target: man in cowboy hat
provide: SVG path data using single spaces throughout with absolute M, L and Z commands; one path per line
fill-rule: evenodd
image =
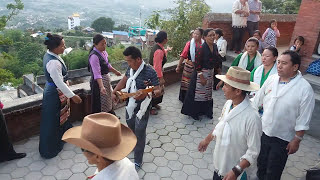
M 139 178 L 134 165 L 126 156 L 132 151 L 136 144 L 137 140 L 133 132 L 126 126 L 120 123 L 120 120 L 115 116 L 109 113 L 102 112 L 89 115 L 84 118 L 81 126 L 74 127 L 66 131 L 61 139 L 75 145 L 81 148 L 85 156 L 90 164 L 97 164 L 98 173 L 91 180 L 138 180 Z
M 302 76 L 301 72 L 298 70 L 301 63 L 301 57 L 294 51 L 287 50 L 279 57 L 277 66 L 278 74 L 269 77 L 254 98 L 253 105 L 258 109 L 263 109 L 262 120 L 262 129 L 263 133 L 261 139 L 261 150 L 258 159 L 258 171 L 257 176 L 262 180 L 280 180 L 284 168 L 289 154 L 294 154 L 299 149 L 299 145 L 303 137 L 305 130 L 309 130 L 309 125 L 312 115 L 315 103 L 315 98 L 313 90 L 311 86 Z
M 224 82 L 224 85 L 222 89 L 227 100 L 222 110 L 221 117 L 219 118 L 219 122 L 211 133 L 203 140 L 199 143 L 198 150 L 203 153 L 207 148 L 210 142 L 214 139 L 216 140 L 213 156 L 214 162 L 214 180 L 222 180 L 223 178 L 230 180 L 240 179 L 245 168 L 250 167 L 247 172 L 255 170 L 254 169 L 260 148 L 261 126 L 261 122 L 257 111 L 253 108 L 247 95 L 249 91 L 255 91 L 259 89 L 259 87 L 256 83 L 250 82 L 250 72 L 239 67 L 230 67 L 226 75 L 216 75 L 216 77 Z
M 125 75 L 120 81 L 115 88 L 112 93 L 112 99 L 117 102 L 116 92 L 121 90 L 122 91 L 130 93 L 137 93 L 134 97 L 129 98 L 127 102 L 126 109 L 126 121 L 130 129 L 134 132 L 137 137 L 137 144 L 134 150 L 134 159 L 137 171 L 141 168 L 142 164 L 144 150 L 145 146 L 146 136 L 146 130 L 148 122 L 149 116 L 151 97 L 148 93 L 140 91 L 138 90 L 145 89 L 147 85 L 154 86 L 153 92 L 155 97 L 161 95 L 161 90 L 159 84 L 159 80 L 156 72 L 151 65 L 146 65 L 142 59 L 142 55 L 139 49 L 133 46 L 129 46 L 131 47 L 126 48 L 123 54 L 129 66 Z

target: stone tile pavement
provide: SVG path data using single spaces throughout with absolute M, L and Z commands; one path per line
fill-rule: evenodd
M 181 104 L 178 99 L 179 87 L 179 82 L 166 88 L 165 96 L 162 105 L 162 109 L 157 116 L 150 116 L 147 132 L 147 143 L 144 156 L 144 163 L 139 173 L 140 179 L 151 180 L 156 180 L 160 179 L 165 180 L 193 180 L 212 179 L 213 174 L 212 153 L 215 144 L 213 141 L 205 153 L 201 153 L 197 151 L 197 145 L 212 129 L 217 123 L 217 119 L 225 102 L 222 90 L 213 92 L 214 100 L 214 119 L 212 120 L 202 117 L 202 121 L 196 121 L 180 113 L 181 108 Z M 14 145 L 16 152 L 27 152 L 27 157 L 22 159 L 3 163 L 0 164 L 0 180 L 7 180 L 11 179 L 20 180 L 24 179 L 29 180 L 35 180 L 39 179 L 48 180 L 62 179 L 81 180 L 93 174 L 96 169 L 94 166 L 88 164 L 80 149 L 70 144 L 65 144 L 63 151 L 57 157 L 47 160 L 40 157 L 38 150 L 38 146 L 39 136 L 36 136 Z M 313 166 L 319 161 L 320 141 L 310 136 L 306 135 L 297 153 L 289 156 L 282 178 L 284 180 L 296 180 L 304 179 L 305 175 L 305 170 Z M 121 116 L 121 121 L 125 124 L 124 107 L 116 110 L 117 114 Z M 74 125 L 80 125 L 79 121 Z M 132 159 L 132 153 L 128 156 Z

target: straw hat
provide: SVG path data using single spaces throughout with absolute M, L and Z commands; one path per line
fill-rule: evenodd
M 246 70 L 236 66 L 233 66 L 229 68 L 227 74 L 225 75 L 216 75 L 216 77 L 226 83 L 235 88 L 246 91 L 255 91 L 259 90 L 259 85 L 253 82 L 250 82 L 250 77 L 251 73 L 250 72 Z
M 102 113 L 97 113 L 86 116 L 83 120 L 82 126 L 73 127 L 65 132 L 62 138 L 62 140 L 75 145 L 81 148 L 111 160 L 120 160 L 127 156 L 133 149 L 136 145 L 137 139 L 133 132 L 126 126 L 120 123 L 120 120 L 115 116 L 109 113 L 101 112 Z

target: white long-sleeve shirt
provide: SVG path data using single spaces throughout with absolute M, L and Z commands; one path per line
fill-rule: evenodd
M 229 112 L 232 101 L 228 100 L 225 104 L 223 108 L 220 120 L 221 120 L 228 114 L 227 121 L 229 125 L 231 134 L 230 137 L 230 141 L 229 145 L 222 145 L 220 137 L 216 137 L 216 143 L 213 155 L 214 168 L 220 175 L 225 176 L 234 166 L 239 164 L 242 159 L 246 159 L 250 163 L 250 167 L 247 170 L 249 175 L 255 169 L 256 165 L 257 158 L 259 154 L 260 150 L 260 141 L 262 132 L 261 129 L 261 121 L 257 112 L 252 106 L 248 98 L 245 98 L 243 101 Z M 238 179 L 242 178 L 240 175 Z
M 58 61 L 60 60 L 63 64 L 65 64 L 62 58 L 54 53 L 53 53 L 48 50 L 47 53 L 54 56 L 59 59 L 59 60 L 51 60 L 46 64 L 46 68 L 50 76 L 57 87 L 67 98 L 70 98 L 74 96 L 75 95 L 69 88 L 66 83 L 64 83 L 63 79 L 62 70 L 62 66 L 60 62 Z
M 216 41 L 215 40 L 216 45 L 217 43 L 218 51 L 221 57 L 225 57 L 226 56 L 227 48 L 227 42 L 222 36 Z
M 234 4 L 233 2 L 232 13 L 232 27 L 241 28 L 247 27 L 247 17 L 246 17 L 242 14 L 236 14 L 235 12 L 239 10 L 243 10 L 249 13 L 249 7 L 248 2 L 245 2 L 245 5 L 243 6 L 240 1 L 241 0 L 235 0 Z
M 253 105 L 257 108 L 263 106 L 264 111 L 262 117 L 262 129 L 265 134 L 271 137 L 276 137 L 289 142 L 294 138 L 296 131 L 307 130 L 309 129 L 309 125 L 312 115 L 315 103 L 315 98 L 313 90 L 311 86 L 302 76 L 300 72 L 298 72 L 297 76 L 293 79 L 287 84 L 279 84 L 279 77 L 277 73 L 269 77 L 261 88 L 257 93 L 253 100 Z

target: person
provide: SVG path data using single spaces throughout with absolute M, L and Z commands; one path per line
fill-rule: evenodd
M 160 82 L 160 85 L 162 89 L 162 91 L 164 91 L 164 87 L 165 81 L 163 75 L 163 67 L 164 65 L 167 61 L 167 51 L 172 49 L 169 46 L 169 49 L 164 49 L 164 46 L 168 43 L 167 34 L 165 31 L 159 31 L 156 35 L 155 40 L 156 44 L 152 48 L 150 53 L 149 64 L 152 65 L 156 72 Z M 163 96 L 162 94 L 161 96 L 152 99 L 152 107 L 151 112 L 150 110 L 151 115 L 157 115 L 157 110 L 159 110 L 162 108 L 158 105 L 162 102 Z
M 26 155 L 26 153 L 17 153 L 14 149 L 12 144 L 9 139 L 7 127 L 5 118 L 3 113 L 2 110 L 4 106 L 0 100 L 0 140 L 1 144 L 0 149 L 0 163 L 2 162 L 9 161 L 11 160 L 24 158 Z
M 155 97 L 161 95 L 161 91 L 159 83 L 159 79 L 155 70 L 151 66 L 144 63 L 140 50 L 133 46 L 129 46 L 131 47 L 126 48 L 123 54 L 129 66 L 124 77 L 120 81 L 115 88 L 112 93 L 112 97 L 115 102 L 119 101 L 116 95 L 116 92 L 121 90 L 125 92 L 132 93 L 137 93 L 134 97 L 129 98 L 127 102 L 126 109 L 126 121 L 130 129 L 134 132 L 137 137 L 137 142 L 136 146 L 134 150 L 134 160 L 137 170 L 141 169 L 142 163 L 144 150 L 146 138 L 146 130 L 148 122 L 151 105 L 151 98 L 153 97 L 144 91 L 138 91 L 145 89 L 149 85 L 154 86 L 153 93 Z
M 110 77 L 107 73 L 112 72 L 118 76 L 121 76 L 121 73 L 119 71 L 112 67 L 108 60 L 108 54 L 106 51 L 106 39 L 100 34 L 96 34 L 93 38 L 93 46 L 90 51 L 88 61 L 88 70 L 91 74 L 90 86 L 92 94 L 91 95 L 91 113 L 105 112 L 109 112 L 115 114 L 113 109 L 113 105 L 111 96 L 112 88 L 110 82 L 111 82 Z
M 239 54 L 234 60 L 231 65 L 232 66 L 238 66 L 251 72 L 253 69 L 261 65 L 262 63 L 261 58 L 261 54 L 257 51 L 259 46 L 259 42 L 257 38 L 252 37 L 248 39 L 245 46 L 246 46 L 246 52 L 242 53 Z
M 227 42 L 223 37 L 223 33 L 222 29 L 218 28 L 217 28 L 213 31 L 215 31 L 215 38 L 214 42 L 217 46 L 219 54 L 222 60 L 222 61 L 226 61 L 227 44 Z M 213 90 L 217 90 L 216 87 L 219 82 L 215 75 L 219 74 L 217 69 L 215 69 L 213 78 L 214 78 L 213 86 Z M 222 67 L 223 66 L 219 67 L 222 68 Z
M 276 47 L 277 43 L 277 38 L 281 37 L 280 36 L 280 33 L 277 27 L 277 21 L 274 19 L 270 21 L 270 23 L 269 28 L 267 28 L 262 37 L 263 41 L 268 45 L 266 46 L 271 46 Z
M 315 96 L 311 86 L 303 77 L 299 69 L 301 62 L 301 57 L 294 51 L 286 50 L 288 51 L 283 52 L 278 59 L 277 69 L 278 73 L 271 76 L 267 79 L 261 88 L 257 93 L 253 100 L 253 104 L 256 109 L 262 109 L 262 129 L 263 133 L 261 139 L 261 150 L 258 159 L 258 170 L 257 175 L 259 179 L 270 180 L 280 180 L 284 168 L 289 154 L 294 154 L 299 149 L 299 145 L 304 136 L 305 131 L 309 129 L 309 125 L 315 103 Z
M 179 95 L 179 99 L 182 103 L 183 102 L 190 83 L 191 76 L 193 72 L 195 59 L 195 55 L 197 50 L 204 41 L 202 38 L 203 33 L 203 29 L 199 28 L 198 28 L 194 30 L 193 34 L 193 38 L 189 41 L 186 44 L 181 54 L 180 53 L 180 58 L 177 66 L 176 71 L 178 74 L 181 70 L 183 61 L 185 61 L 184 68 L 183 66 L 183 71 L 181 81 L 181 85 Z
M 298 36 L 294 41 L 294 45 L 290 47 L 290 50 L 294 51 L 298 53 L 300 52 L 302 45 L 304 45 L 304 37 L 302 36 Z
M 205 152 L 210 142 L 215 139 L 216 142 L 213 154 L 214 173 L 213 180 L 234 179 L 246 178 L 246 175 L 242 172 L 246 171 L 248 175 L 256 168 L 256 162 L 260 149 L 260 138 L 262 133 L 261 128 L 261 121 L 257 112 L 251 105 L 251 103 L 247 95 L 249 91 L 255 91 L 259 89 L 259 86 L 255 83 L 250 81 L 250 72 L 239 67 L 230 67 L 226 75 L 217 75 L 217 78 L 221 79 L 224 83 L 223 90 L 227 101 L 223 107 L 219 122 L 211 133 L 199 143 L 198 148 L 199 152 Z
M 253 36 L 253 37 L 257 38 L 259 42 L 259 46 L 258 51 L 261 55 L 262 54 L 264 50 L 267 46 L 265 42 L 262 40 L 262 36 L 260 31 L 259 30 L 255 30 Z
M 195 56 L 195 69 L 192 75 L 190 83 L 181 111 L 181 113 L 187 115 L 191 116 L 194 120 L 199 120 L 199 116 L 204 115 L 211 119 L 213 114 L 213 101 L 212 97 L 213 85 L 213 78 L 214 68 L 218 69 L 221 65 L 222 61 L 219 55 L 217 46 L 214 43 L 214 38 L 215 34 L 213 29 L 206 29 L 204 32 L 204 37 L 205 41 L 199 48 Z M 221 72 L 219 69 L 219 73 Z
M 58 35 L 48 33 L 46 37 L 44 43 L 47 47 L 47 51 L 43 58 L 44 73 L 46 80 L 45 88 L 43 93 L 42 110 L 41 114 L 40 133 L 39 151 L 41 156 L 44 158 L 53 158 L 62 150 L 64 142 L 61 139 L 64 132 L 68 129 L 72 127 L 71 123 L 67 120 L 70 113 L 70 103 L 69 98 L 71 98 L 73 102 L 78 104 L 82 102 L 81 98 L 73 93 L 68 87 L 67 74 L 68 74 L 66 65 L 62 58 L 58 55 L 63 53 L 65 49 L 65 43 L 63 37 Z
M 249 6 L 247 2 L 249 0 L 235 0 L 233 4 L 232 11 L 232 29 L 233 33 L 232 40 L 231 49 L 235 48 L 235 53 L 239 54 L 241 51 L 241 45 L 244 34 L 245 29 L 247 26 L 247 18 L 249 15 Z
M 270 46 L 264 50 L 264 51 L 262 55 L 262 65 L 259 65 L 261 66 L 255 68 L 251 73 L 250 81 L 257 83 L 261 88 L 262 86 L 268 77 L 274 74 L 277 74 L 277 63 L 276 63 L 278 55 L 278 51 L 277 48 Z
M 254 33 L 254 31 L 259 29 L 260 14 L 262 9 L 262 2 L 259 0 L 249 0 L 248 3 L 249 7 L 249 11 L 250 15 L 248 16 L 247 23 L 247 27 L 249 35 L 249 37 L 252 37 Z
M 65 132 L 62 139 L 68 143 L 73 144 L 81 148 L 85 157 L 87 158 L 89 164 L 96 164 L 98 172 L 92 177 L 92 180 L 138 180 L 139 178 L 134 165 L 126 156 L 131 152 L 136 144 L 137 139 L 132 131 L 126 126 L 120 123 L 120 120 L 115 115 L 108 113 L 103 112 L 99 113 L 91 114 L 85 117 L 81 126 L 74 127 Z

